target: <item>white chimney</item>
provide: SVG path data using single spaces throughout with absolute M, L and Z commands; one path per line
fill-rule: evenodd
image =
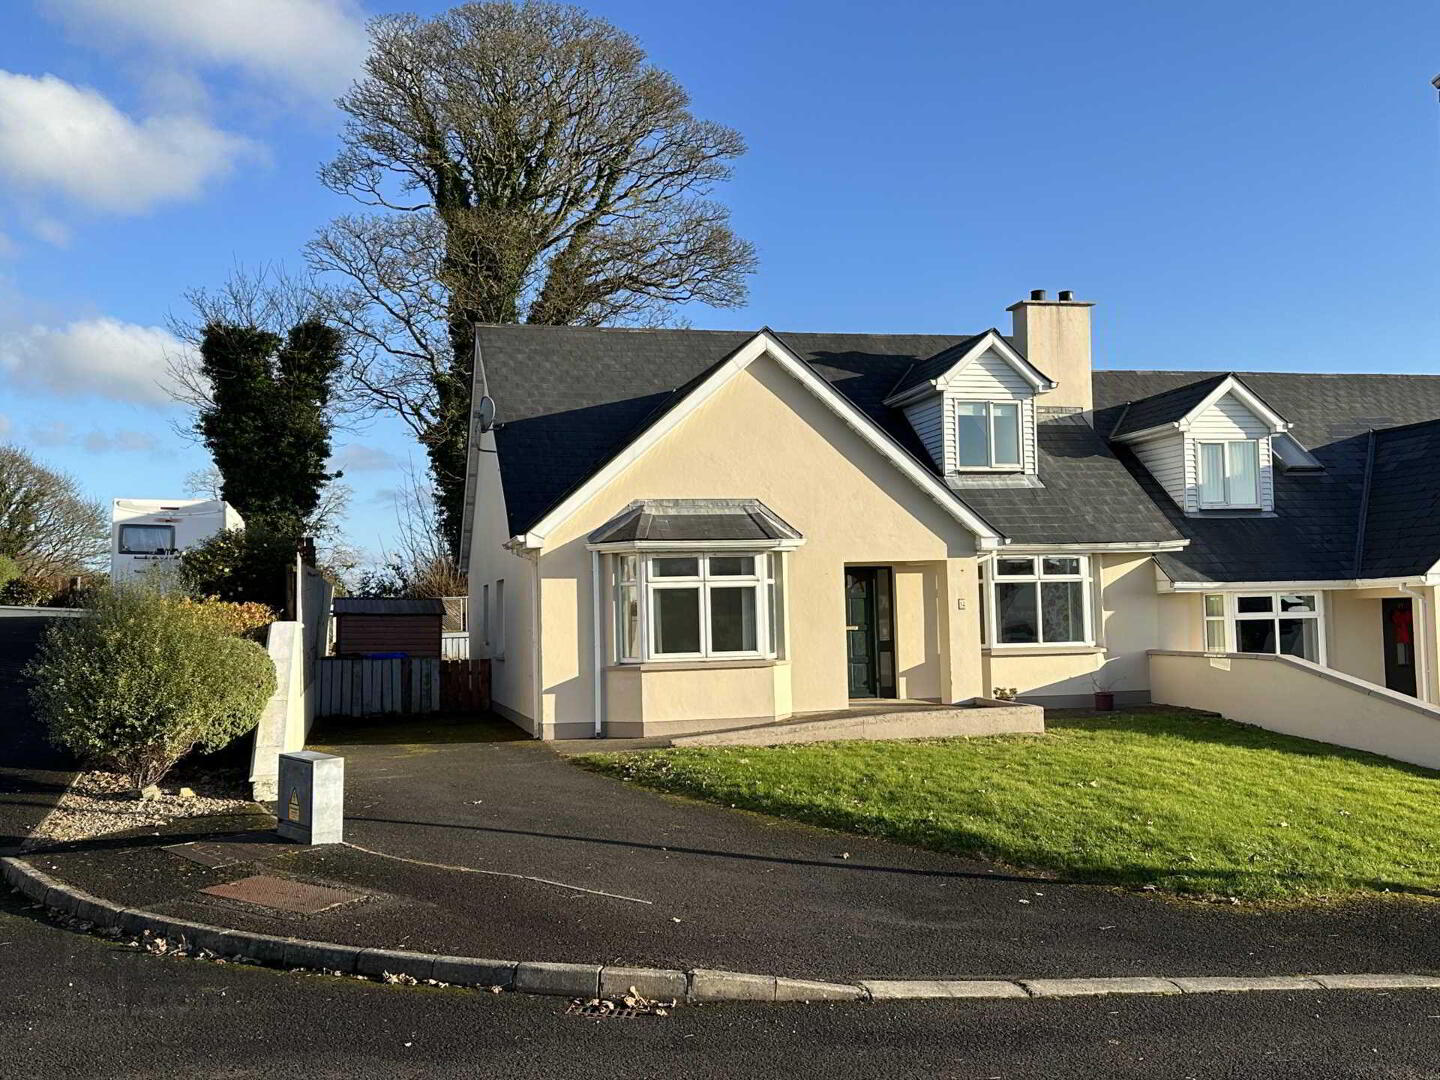
M 1012 313 L 1013 323 L 1012 337 L 1016 348 L 1042 373 L 1059 384 L 1057 388 L 1041 396 L 1037 401 L 1040 406 L 1073 408 L 1088 413 L 1092 410 L 1091 302 L 1078 301 L 1071 290 L 1060 291 L 1056 300 L 1047 300 L 1045 290 L 1033 290 L 1029 299 L 1012 304 L 1007 310 Z

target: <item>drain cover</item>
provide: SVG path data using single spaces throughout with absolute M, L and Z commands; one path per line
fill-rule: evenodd
M 209 868 L 219 868 L 240 863 L 258 862 L 282 853 L 288 845 L 282 843 L 240 842 L 226 840 L 209 842 L 191 842 L 167 846 L 165 850 L 176 856 Z
M 565 1011 L 565 1015 L 570 1015 L 596 1019 L 635 1019 L 642 1015 L 636 1009 L 603 1000 L 585 1003 L 578 1001 L 572 1001 Z
M 202 893 L 218 897 L 300 914 L 315 914 L 354 900 L 361 899 L 363 895 L 335 888 L 320 886 L 273 876 L 255 875 L 232 882 L 201 889 Z

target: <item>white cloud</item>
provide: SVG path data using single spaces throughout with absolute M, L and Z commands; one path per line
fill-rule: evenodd
M 158 448 L 158 441 L 151 432 L 123 429 L 110 432 L 95 430 L 76 441 L 88 452 L 99 454 L 110 453 L 141 453 L 153 451 Z
M 331 463 L 334 467 L 346 472 L 382 471 L 399 467 L 404 463 L 394 454 L 381 448 L 365 444 L 348 444 L 334 454 Z
M 166 390 L 175 384 L 167 371 L 169 363 L 189 352 L 189 348 L 163 328 L 129 323 L 103 317 L 74 322 L 59 328 L 40 326 L 0 334 L 0 375 L 23 387 L 69 397 L 95 396 L 143 404 L 164 404 L 172 400 Z
M 239 158 L 257 150 L 248 139 L 217 129 L 198 116 L 158 115 L 137 121 L 126 115 L 99 93 L 49 75 L 34 77 L 0 71 L 0 175 L 41 193 L 59 193 L 93 208 L 130 213 L 145 211 L 159 202 L 196 196 L 211 179 L 228 173 Z
M 147 43 L 189 64 L 235 67 L 257 81 L 280 84 L 308 95 L 329 99 L 340 93 L 359 72 L 368 47 L 362 12 L 352 0 L 98 0 L 51 0 L 51 4 L 75 29 L 92 38 L 103 22 L 107 29 Z

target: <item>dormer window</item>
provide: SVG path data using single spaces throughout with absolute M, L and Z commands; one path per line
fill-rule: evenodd
M 1007 469 L 1018 470 L 1023 467 L 1021 441 L 1021 407 L 1019 402 L 991 402 L 959 401 L 955 405 L 957 467 L 961 469 Z
M 1255 509 L 1261 505 L 1260 477 L 1260 440 L 1235 440 L 1230 441 L 1198 442 L 1199 502 L 1202 509 L 1230 508 Z

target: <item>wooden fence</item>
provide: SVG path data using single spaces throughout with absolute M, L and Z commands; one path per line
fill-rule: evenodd
M 362 717 L 389 714 L 413 715 L 443 712 L 483 712 L 489 709 L 489 660 L 452 660 L 412 658 L 379 659 L 328 657 L 321 660 L 315 681 L 317 715 Z

